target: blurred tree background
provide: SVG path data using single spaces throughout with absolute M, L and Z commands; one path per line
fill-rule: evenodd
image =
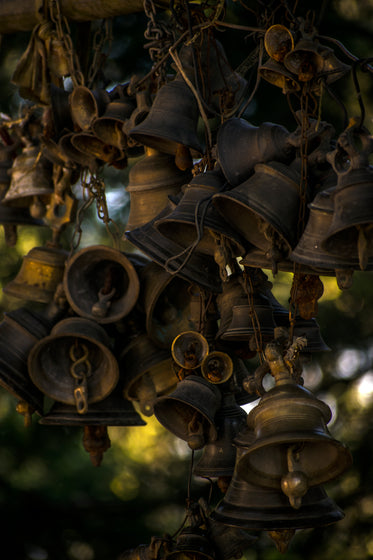
M 149 543 L 152 535 L 173 534 L 183 519 L 191 452 L 186 444 L 169 433 L 152 417 L 146 419 L 147 425 L 142 427 L 109 427 L 111 446 L 105 453 L 101 467 L 94 467 L 82 445 L 82 429 L 63 426 L 41 426 L 33 416 L 32 426 L 25 428 L 23 417 L 15 410 L 15 398 L 2 389 L 0 395 L 0 535 L 2 546 L 14 560 L 115 560 L 123 550 Z M 345 518 L 333 526 L 297 532 L 285 556 L 279 553 L 266 533 L 260 534 L 257 542 L 245 554 L 245 560 L 275 560 L 284 557 L 288 560 L 333 560 L 340 558 L 362 560 L 373 557 L 373 295 L 371 272 L 354 272 L 352 288 L 342 291 L 338 287 L 335 278 L 323 277 L 324 293 L 319 303 L 318 321 L 323 338 L 332 350 L 313 357 L 305 372 L 305 386 L 330 405 L 334 414 L 330 427 L 334 437 L 346 443 L 353 455 L 353 467 L 337 481 L 327 486 L 328 493 L 345 512 Z M 373 52 L 373 0 L 300 1 L 294 3 L 294 12 L 304 16 L 312 10 L 320 35 L 336 38 L 358 58 L 369 58 Z M 104 66 L 103 86 L 109 90 L 117 84 L 127 82 L 133 74 L 146 73 L 152 67 L 147 50 L 143 47 L 147 16 L 142 12 L 114 18 L 112 45 Z M 11 81 L 16 64 L 29 42 L 30 32 L 3 34 L 0 52 L 0 111 L 14 119 L 18 117 L 25 102 Z M 285 97 L 276 87 L 262 81 L 256 94 L 246 110 L 245 117 L 256 126 L 265 121 L 282 124 L 294 131 L 296 124 Z M 19 226 L 17 245 L 8 248 L 1 231 L 0 248 L 0 282 L 3 287 L 17 274 L 24 256 L 34 247 L 43 245 L 51 236 L 47 228 Z M 335 87 L 336 97 L 324 94 L 322 102 L 322 118 L 334 124 L 337 134 L 343 130 L 345 115 L 341 107 L 346 106 L 349 117 L 360 114 L 360 105 L 352 77 L 348 74 Z M 124 232 L 129 210 L 129 197 L 124 188 L 133 161 L 124 169 L 104 168 L 109 214 Z M 256 26 L 260 18 L 286 1 L 251 0 L 244 2 L 226 2 L 226 21 L 239 26 Z M 255 47 L 255 34 L 239 28 L 224 28 L 218 34 L 233 68 L 237 67 Z M 83 218 L 81 247 L 100 243 L 110 244 L 106 230 L 92 206 Z M 373 83 L 371 73 L 358 70 L 359 85 L 366 112 L 365 125 L 371 130 L 373 111 Z M 273 293 L 283 305 L 287 305 L 292 275 L 280 272 L 275 276 L 266 270 L 273 284 Z M 3 293 L 0 297 L 1 313 L 16 309 L 25 303 Z M 208 495 L 209 484 L 194 477 L 192 481 L 192 496 Z M 71 22 L 72 35 L 77 42 L 88 25 Z M 63 242 L 69 250 L 75 226 L 69 225 L 63 235 Z M 246 76 L 253 90 L 255 82 L 255 71 L 249 71 Z M 331 44 L 340 58 L 348 62 L 336 45 Z M 124 241 L 122 250 L 133 250 Z M 98 23 L 92 22 L 91 34 Z

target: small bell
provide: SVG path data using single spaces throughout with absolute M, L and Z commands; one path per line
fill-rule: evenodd
M 97 159 L 108 164 L 111 164 L 124 158 L 124 154 L 122 150 L 111 144 L 107 144 L 105 143 L 93 134 L 89 132 L 75 132 L 71 138 L 71 142 L 74 148 L 82 153 L 92 159 Z
M 267 29 L 264 36 L 264 46 L 266 51 L 271 58 L 278 62 L 283 62 L 286 54 L 292 51 L 294 47 L 294 42 L 293 33 L 286 27 L 280 24 L 274 24 Z
M 216 384 L 224 383 L 229 380 L 233 373 L 233 363 L 231 357 L 226 352 L 216 351 L 212 351 L 204 358 L 201 364 L 201 372 L 204 378 L 211 383 Z
M 125 151 L 127 147 L 127 136 L 123 130 L 123 126 L 129 118 L 135 107 L 134 100 L 128 96 L 121 98 L 112 100 L 107 105 L 103 114 L 99 117 L 93 120 L 92 125 L 92 130 L 95 136 L 101 140 L 106 145 L 110 145 L 114 146 L 120 150 Z
M 200 333 L 193 331 L 187 331 L 178 335 L 172 342 L 171 351 L 172 356 L 177 365 L 187 370 L 193 370 L 202 366 L 204 360 L 208 354 L 209 350 L 209 346 L 207 340 Z
M 283 94 L 298 92 L 300 89 L 300 85 L 293 74 L 287 70 L 284 66 L 274 60 L 270 59 L 263 64 L 259 66 L 258 71 L 259 75 L 265 80 L 273 85 L 281 88 Z
M 101 116 L 110 102 L 110 97 L 107 91 L 102 89 L 91 90 L 85 86 L 76 86 L 72 91 L 69 98 L 71 115 L 73 122 L 77 128 L 85 131 L 89 130 L 94 120 Z
M 291 72 L 298 77 L 298 80 L 302 82 L 308 82 L 322 72 L 324 65 L 324 61 L 320 51 L 320 45 L 318 41 L 314 36 L 315 32 L 306 33 L 303 28 L 301 37 L 292 50 L 287 53 L 283 60 L 285 67 Z

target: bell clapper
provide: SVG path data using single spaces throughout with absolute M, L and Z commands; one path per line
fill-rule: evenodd
M 106 425 L 84 425 L 83 444 L 84 448 L 90 455 L 91 462 L 95 466 L 100 466 L 102 461 L 104 452 L 111 447 L 111 443 Z
M 73 393 L 78 414 L 85 414 L 88 410 L 88 396 L 87 377 L 91 376 L 92 366 L 88 359 L 89 354 L 87 346 L 84 344 L 80 344 L 77 342 L 70 347 L 69 356 L 72 361 L 70 368 L 70 374 L 74 377 L 76 386 Z M 79 358 L 76 354 L 78 347 L 82 355 Z M 84 363 L 83 369 L 81 368 Z
M 109 293 L 104 293 L 104 289 L 102 287 L 98 293 L 98 301 L 93 304 L 91 311 L 94 316 L 100 318 L 106 317 L 106 316 L 111 305 L 111 301 L 116 291 L 114 287 Z
M 16 406 L 16 411 L 20 414 L 24 416 L 24 426 L 27 428 L 31 426 L 31 420 L 32 414 L 34 411 L 31 406 L 27 402 L 23 401 L 19 401 Z
M 152 416 L 154 412 L 154 403 L 157 397 L 156 389 L 153 381 L 149 373 L 145 373 L 141 378 L 137 391 L 136 395 L 139 402 L 140 409 L 141 413 L 147 416 Z
M 203 431 L 203 420 L 199 415 L 198 411 L 196 411 L 188 425 L 188 437 L 187 442 L 189 447 L 193 450 L 201 449 L 204 446 L 205 442 Z
M 298 469 L 299 459 L 299 445 L 291 445 L 287 451 L 288 473 L 281 478 L 281 489 L 288 497 L 291 505 L 295 510 L 300 508 L 303 496 L 308 492 L 308 483 L 306 475 L 302 471 Z
M 293 537 L 295 533 L 295 529 L 284 529 L 278 530 L 268 531 L 268 534 L 275 544 L 278 551 L 283 554 L 287 552 L 290 542 Z

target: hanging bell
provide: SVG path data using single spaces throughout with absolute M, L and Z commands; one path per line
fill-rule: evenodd
M 76 86 L 72 91 L 69 98 L 70 106 L 70 111 L 73 122 L 77 129 L 88 131 L 91 127 L 93 121 L 102 115 L 110 101 L 110 96 L 106 90 L 102 89 L 91 90 L 85 86 Z
M 94 120 L 91 125 L 94 135 L 102 141 L 106 145 L 114 146 L 122 151 L 127 149 L 127 135 L 123 129 L 124 125 L 131 115 L 135 108 L 134 100 L 129 96 L 123 96 L 122 98 L 111 100 L 107 105 L 103 114 Z
M 140 283 L 137 271 L 129 256 L 116 249 L 101 245 L 93 245 L 80 250 L 69 260 L 66 266 L 63 281 L 67 299 L 73 310 L 80 316 L 103 324 L 117 321 L 128 315 L 135 305 L 140 291 Z
M 176 336 L 172 343 L 171 350 L 172 357 L 178 366 L 187 370 L 193 370 L 202 366 L 202 364 L 209 352 L 209 346 L 205 337 L 198 332 L 194 331 L 186 331 Z
M 290 162 L 294 153 L 294 148 L 288 141 L 290 133 L 284 126 L 268 122 L 263 123 L 257 127 L 242 118 L 232 117 L 224 122 L 219 128 L 216 141 L 217 159 L 222 171 L 228 182 L 232 187 L 236 187 L 251 176 L 257 163 L 268 163 L 273 160 L 284 163 Z
M 169 393 L 176 388 L 178 380 L 173 369 L 171 355 L 169 350 L 158 348 L 148 336 L 144 334 L 140 334 L 133 339 L 124 349 L 120 356 L 119 364 L 123 379 L 123 390 L 125 398 L 138 403 L 141 413 L 150 417 L 153 413 L 154 402 L 158 397 Z
M 274 320 L 272 307 L 266 296 L 259 294 L 254 294 L 249 299 L 249 303 L 245 303 L 233 306 L 231 320 L 223 332 L 220 331 L 220 339 L 223 341 L 247 341 L 252 337 L 262 346 L 264 342 L 272 339 L 276 325 Z
M 242 241 L 239 236 L 216 210 L 212 204 L 212 196 L 220 190 L 226 183 L 225 179 L 219 168 L 217 168 L 194 176 L 182 189 L 183 195 L 174 210 L 163 218 L 155 221 L 155 226 L 161 234 L 175 241 L 186 248 L 194 246 L 196 252 L 214 256 L 216 249 L 216 237 L 221 237 L 228 241 L 233 255 L 238 256 L 242 255 L 245 250 Z
M 70 161 L 72 165 L 77 165 L 83 168 L 83 169 L 88 168 L 92 173 L 98 170 L 99 162 L 95 155 L 86 153 L 84 153 L 73 146 L 72 140 L 75 135 L 73 132 L 69 132 L 60 137 L 58 144 L 59 147 L 64 154 L 66 158 Z
M 186 441 L 191 449 L 201 449 L 207 442 L 211 442 L 217 440 L 217 431 L 214 421 L 216 413 L 220 406 L 221 400 L 221 394 L 218 388 L 208 382 L 203 378 L 197 375 L 191 374 L 179 382 L 175 390 L 170 394 L 159 397 L 154 404 L 154 413 L 158 421 L 167 429 L 182 440 Z
M 15 278 L 4 286 L 3 290 L 7 295 L 28 301 L 33 301 L 41 303 L 48 303 L 52 301 L 57 287 L 62 281 L 65 268 L 65 264 L 68 256 L 68 252 L 58 247 L 48 244 L 45 246 L 32 248 L 23 258 L 21 267 Z
M 297 509 L 301 506 L 302 498 L 310 487 L 319 485 L 334 479 L 351 465 L 351 455 L 345 446 L 331 436 L 326 427 L 331 418 L 331 412 L 328 406 L 317 398 L 309 391 L 285 376 L 284 380 L 279 382 L 262 397 L 258 405 L 250 411 L 247 421 L 248 426 L 254 430 L 254 439 L 237 463 L 237 474 L 249 483 L 281 490 L 288 496 L 291 506 Z
M 88 132 L 76 132 L 71 138 L 72 146 L 83 154 L 92 159 L 97 159 L 108 164 L 111 164 L 124 158 L 124 154 L 122 150 L 111 144 L 110 145 L 105 143 L 92 133 Z
M 266 51 L 271 58 L 272 59 L 278 62 L 282 62 L 287 54 L 293 50 L 294 46 L 294 42 L 293 33 L 283 25 L 279 24 L 274 24 L 267 29 L 264 36 L 264 46 Z
M 236 449 L 233 445 L 233 440 L 241 429 L 245 426 L 247 414 L 236 402 L 233 392 L 223 392 L 221 405 L 215 416 L 215 423 L 217 430 L 217 439 L 212 442 L 207 442 L 204 447 L 200 458 L 193 468 L 193 475 L 206 478 L 232 477 L 236 458 Z
M 314 34 L 308 34 L 303 31 L 301 37 L 299 40 L 291 51 L 287 53 L 283 60 L 283 63 L 290 72 L 297 76 L 299 81 L 304 82 L 310 81 L 322 72 L 324 65 L 324 60 L 322 55 L 320 52 L 320 45 L 317 39 L 315 39 Z
M 186 527 L 181 531 L 176 539 L 176 543 L 173 550 L 172 550 L 165 555 L 165 560 L 182 560 L 186 558 L 191 558 L 194 560 L 214 560 L 215 558 L 214 550 L 207 536 L 205 531 L 197 527 Z
M 233 373 L 233 362 L 230 356 L 226 352 L 218 351 L 212 351 L 204 358 L 201 364 L 201 373 L 204 378 L 211 383 L 216 384 L 224 383 L 229 380 Z
M 297 243 L 297 229 L 299 218 L 300 197 L 299 192 L 299 175 L 292 169 L 277 161 L 266 164 L 259 163 L 255 167 L 255 174 L 245 182 L 229 191 L 215 194 L 212 201 L 216 208 L 225 218 L 248 242 L 265 251 L 272 251 L 275 260 L 282 260 Z
M 323 66 L 320 72 L 320 77 L 324 79 L 327 84 L 333 83 L 344 76 L 351 71 L 351 66 L 343 63 L 337 58 L 333 50 L 333 49 L 324 46 L 320 46 L 320 53 L 323 59 Z
M 40 340 L 32 349 L 28 357 L 28 368 L 30 377 L 36 386 L 46 395 L 59 402 L 75 406 L 78 413 L 85 415 L 88 411 L 88 405 L 104 399 L 114 390 L 119 378 L 119 367 L 116 359 L 110 349 L 110 339 L 102 326 L 88 319 L 77 317 L 71 317 L 58 322 L 53 328 L 48 336 Z
M 295 319 L 293 331 L 293 338 L 301 337 L 305 337 L 307 341 L 306 347 L 304 351 L 306 354 L 310 353 L 326 351 L 330 351 L 330 348 L 325 342 L 321 335 L 320 327 L 316 319 L 313 317 L 310 319 L 304 319 L 298 315 Z
M 17 155 L 10 170 L 11 180 L 10 185 L 3 199 L 3 203 L 14 206 L 28 207 L 30 214 L 33 218 L 40 219 L 45 215 L 47 205 L 53 192 L 53 183 L 51 179 L 51 164 L 47 159 L 40 155 L 40 147 L 31 145 L 24 147 L 21 153 Z
M 286 69 L 283 65 L 275 60 L 269 59 L 264 63 L 259 66 L 258 70 L 258 74 L 265 80 L 273 85 L 281 88 L 283 94 L 293 93 L 300 91 L 300 85 L 293 74 Z
M 126 227 L 129 231 L 142 226 L 158 216 L 158 214 L 168 205 L 168 196 L 176 195 L 184 184 L 187 183 L 191 176 L 189 172 L 181 171 L 175 164 L 173 156 L 162 153 L 153 148 L 145 147 L 145 157 L 133 165 L 129 172 L 129 181 L 126 189 L 130 194 L 130 210 Z
M 197 134 L 197 127 L 199 114 L 197 102 L 192 91 L 182 78 L 178 75 L 171 81 L 166 83 L 158 90 L 149 113 L 147 117 L 130 131 L 130 137 L 139 143 L 156 149 L 164 153 L 175 155 L 180 145 L 186 147 L 200 155 L 204 151 Z

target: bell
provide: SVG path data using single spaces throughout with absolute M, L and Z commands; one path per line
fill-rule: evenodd
M 135 108 L 134 100 L 128 96 L 121 98 L 112 100 L 107 105 L 103 115 L 95 119 L 92 123 L 92 130 L 95 136 L 99 138 L 105 145 L 110 145 L 114 146 L 120 150 L 125 150 L 127 146 L 127 136 L 123 129 L 124 125 L 131 115 Z
M 142 271 L 140 275 L 140 281 L 141 287 L 140 298 L 146 318 L 146 331 L 148 336 L 158 347 L 169 349 L 175 337 L 182 331 L 188 331 L 194 328 L 194 324 L 191 320 L 190 315 L 189 306 L 191 298 L 190 290 L 190 283 L 180 277 L 170 274 L 156 263 L 149 263 Z
M 269 340 L 273 338 L 274 329 L 276 325 L 274 321 L 273 310 L 267 298 L 262 295 L 258 294 L 251 297 L 251 302 L 233 306 L 232 311 L 232 316 L 230 324 L 225 328 L 224 332 L 220 332 L 220 339 L 224 341 L 247 341 L 253 336 L 258 339 L 261 348 L 264 341 Z
M 295 46 L 294 49 L 287 53 L 283 60 L 284 65 L 289 71 L 297 76 L 299 81 L 304 82 L 310 81 L 323 71 L 324 61 L 322 54 L 320 52 L 320 43 L 310 35 L 303 33 L 303 35 L 299 40 Z
M 232 187 L 238 186 L 253 173 L 255 165 L 259 163 L 266 163 L 274 160 L 285 163 L 289 162 L 293 158 L 294 149 L 288 141 L 289 131 L 282 125 L 266 122 L 257 127 L 242 118 L 232 117 L 224 122 L 219 128 L 216 142 L 217 158 L 226 179 Z
M 104 399 L 114 390 L 119 378 L 119 367 L 116 359 L 110 349 L 110 339 L 102 326 L 88 319 L 77 317 L 71 317 L 60 321 L 55 325 L 48 336 L 40 340 L 32 349 L 28 357 L 28 368 L 30 377 L 36 386 L 45 394 L 56 401 L 75 406 L 78 413 L 85 415 L 88 411 L 88 405 Z
M 185 527 L 179 534 L 176 539 L 176 543 L 173 550 L 169 552 L 165 555 L 165 560 L 182 560 L 185 558 L 189 558 L 195 560 L 214 560 L 215 556 L 213 548 L 206 534 L 206 532 L 199 528 L 195 527 Z
M 209 346 L 205 337 L 198 332 L 194 331 L 186 331 L 176 336 L 172 343 L 171 352 L 173 358 L 177 365 L 184 369 L 191 370 L 201 367 L 204 360 L 207 356 L 209 351 Z
M 331 418 L 331 411 L 327 405 L 315 397 L 312 393 L 289 378 L 285 378 L 264 394 L 256 407 L 250 411 L 247 421 L 248 426 L 254 430 L 254 439 L 237 463 L 237 474 L 249 483 L 281 490 L 288 496 L 291 506 L 297 509 L 301 506 L 302 500 L 308 489 L 334 479 L 351 465 L 351 455 L 345 446 L 331 436 L 326 427 Z
M 281 88 L 283 94 L 298 92 L 300 89 L 300 85 L 293 74 L 287 71 L 285 67 L 280 63 L 275 60 L 269 59 L 263 64 L 259 66 L 258 71 L 259 75 L 265 80 L 273 85 Z
M 3 199 L 3 203 L 14 206 L 28 207 L 32 217 L 38 219 L 42 219 L 46 211 L 46 206 L 53 191 L 53 184 L 51 178 L 51 163 L 39 154 L 40 150 L 38 146 L 29 145 L 24 147 L 21 153 L 17 155 L 10 170 L 11 178 L 10 186 Z
M 303 498 L 301 507 L 296 510 L 290 506 L 286 496 L 280 491 L 270 488 L 255 485 L 241 478 L 235 467 L 233 475 L 225 495 L 210 515 L 211 519 L 218 521 L 226 525 L 248 530 L 260 531 L 264 530 L 269 531 L 288 529 L 297 529 L 314 528 L 330 524 L 340 520 L 345 516 L 332 499 L 328 497 L 322 486 L 312 486 Z M 246 452 L 247 438 L 243 436 L 245 429 L 235 438 L 236 452 L 236 466 Z
M 36 247 L 32 248 L 23 258 L 21 267 L 15 278 L 4 286 L 3 290 L 7 295 L 24 300 L 42 303 L 48 303 L 52 301 L 57 287 L 62 281 L 68 252 L 58 247 L 46 244 L 46 246 Z
M 310 353 L 326 351 L 330 351 L 330 348 L 325 342 L 321 335 L 320 328 L 318 323 L 315 318 L 308 319 L 304 319 L 301 317 L 296 317 L 295 320 L 293 332 L 293 338 L 301 337 L 305 337 L 307 340 L 307 345 L 305 349 L 305 353 Z
M 175 155 L 180 144 L 200 154 L 204 153 L 203 148 L 197 135 L 197 127 L 199 115 L 197 102 L 193 93 L 189 87 L 181 77 L 177 76 L 176 78 L 162 86 L 158 91 L 148 115 L 142 122 L 130 131 L 130 137 L 139 143 L 159 150 L 164 153 Z
M 233 363 L 231 357 L 226 352 L 216 351 L 212 351 L 204 358 L 201 364 L 201 373 L 204 378 L 211 383 L 216 384 L 224 383 L 229 380 L 233 373 Z
M 130 194 L 130 210 L 126 227 L 129 231 L 142 226 L 158 216 L 158 215 L 167 205 L 169 195 L 176 195 L 184 184 L 190 179 L 190 173 L 180 170 L 175 164 L 174 159 L 171 155 L 162 153 L 155 149 L 147 147 L 145 150 L 145 157 L 133 165 L 129 172 L 129 181 L 126 189 Z
M 75 86 L 70 95 L 70 111 L 73 122 L 77 128 L 88 132 L 94 120 L 102 115 L 110 101 L 110 96 L 106 90 L 102 89 L 91 90 L 85 86 Z
M 150 91 L 150 85 L 149 83 L 142 88 L 138 89 L 135 93 L 135 106 L 129 117 L 123 125 L 123 131 L 128 137 L 130 132 L 133 128 L 141 123 L 148 115 L 150 111 L 152 101 Z M 138 76 L 134 75 L 131 79 L 129 86 L 128 86 L 130 91 L 132 89 L 132 85 L 136 83 Z M 129 143 L 130 145 L 134 142 L 130 139 Z
M 257 537 L 247 534 L 244 530 L 226 525 L 210 518 L 210 516 L 206 518 L 206 524 L 208 531 L 209 537 L 214 548 L 217 560 L 229 560 L 232 558 L 238 559 L 242 557 L 244 553 L 257 539 Z
M 299 218 L 300 197 L 299 192 L 299 176 L 294 170 L 277 161 L 266 164 L 259 163 L 255 167 L 255 174 L 245 182 L 229 191 L 215 194 L 212 201 L 216 208 L 225 218 L 248 242 L 265 251 L 279 253 L 275 260 L 282 260 L 297 243 L 297 229 Z
M 158 397 L 169 393 L 176 388 L 178 380 L 173 369 L 171 355 L 169 351 L 156 346 L 148 336 L 144 334 L 140 334 L 133 339 L 124 349 L 120 356 L 119 364 L 123 379 L 123 389 L 125 398 L 131 401 L 135 401 L 139 404 L 140 412 L 146 416 L 151 416 L 153 413 L 154 402 Z
M 222 394 L 222 400 L 221 405 L 215 416 L 215 423 L 217 430 L 217 438 L 215 441 L 206 443 L 203 449 L 201 457 L 193 469 L 193 474 L 200 477 L 207 478 L 232 477 L 236 458 L 236 449 L 233 444 L 233 440 L 241 429 L 245 426 L 247 414 L 236 402 L 233 392 L 227 392 Z
M 264 46 L 266 51 L 271 58 L 278 62 L 282 62 L 287 54 L 293 50 L 294 46 L 294 39 L 291 31 L 283 25 L 279 24 L 274 24 L 267 29 L 264 36 Z
M 92 133 L 88 132 L 81 132 L 77 133 L 74 133 L 71 139 L 72 146 L 77 150 L 93 159 L 97 159 L 109 164 L 113 163 L 120 160 L 124 157 L 123 151 L 112 145 L 106 144 Z
M 320 53 L 323 59 L 323 65 L 322 69 L 320 73 L 321 77 L 324 78 L 327 84 L 331 84 L 341 78 L 349 72 L 351 71 L 351 66 L 343 63 L 337 58 L 333 50 L 333 49 L 323 46 L 320 49 Z
M 19 308 L 5 313 L 0 325 L 0 385 L 20 401 L 28 404 L 28 411 L 25 417 L 25 424 L 30 425 L 31 414 L 35 412 L 41 416 L 43 412 L 43 395 L 35 385 L 30 380 L 27 368 L 27 360 L 29 352 L 38 341 L 48 335 L 52 325 L 49 321 L 39 314 L 26 308 Z
M 155 221 L 155 226 L 162 235 L 171 239 L 184 247 L 190 247 L 195 245 L 195 251 L 209 255 L 214 256 L 216 249 L 216 236 L 227 240 L 234 256 L 241 256 L 245 250 L 242 241 L 239 236 L 216 210 L 211 203 L 212 196 L 220 190 L 226 183 L 224 177 L 219 169 L 214 169 L 194 176 L 188 184 L 184 185 L 182 189 L 183 195 L 175 209 L 163 218 Z
M 80 316 L 103 324 L 117 321 L 128 315 L 135 305 L 140 291 L 140 283 L 137 271 L 130 257 L 116 249 L 101 245 L 93 245 L 80 250 L 70 259 L 66 265 L 63 281 L 67 299 L 73 310 Z
M 70 132 L 63 135 L 58 141 L 58 145 L 67 158 L 72 164 L 76 164 L 83 168 L 83 169 L 87 168 L 93 172 L 98 168 L 99 162 L 95 155 L 86 153 L 84 153 L 73 146 L 72 140 L 75 134 Z
M 217 431 L 214 421 L 215 415 L 220 406 L 221 400 L 221 394 L 218 388 L 199 376 L 192 374 L 187 376 L 179 382 L 175 390 L 170 394 L 159 397 L 154 404 L 154 413 L 158 421 L 167 429 L 182 440 L 187 441 L 189 447 L 194 450 L 200 449 L 208 442 L 214 442 L 217 438 Z

